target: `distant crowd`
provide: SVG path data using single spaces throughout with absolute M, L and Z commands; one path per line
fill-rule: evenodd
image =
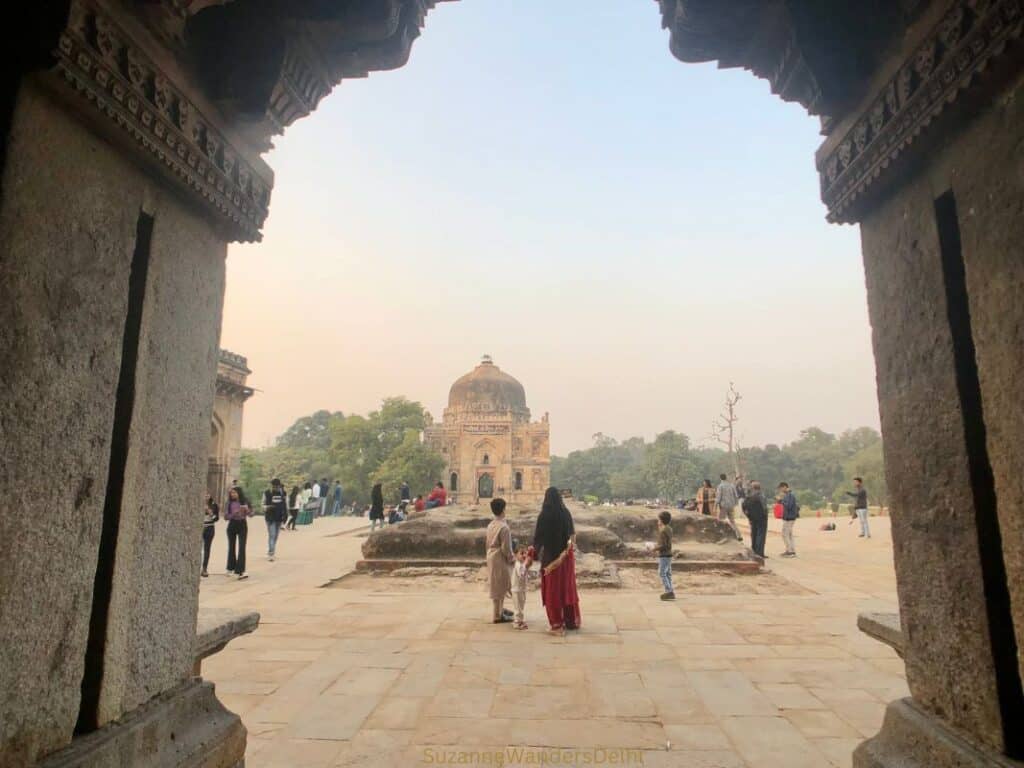
M 764 550 L 768 516 L 768 504 L 760 483 L 756 481 L 746 483 L 741 475 L 737 475 L 732 482 L 723 472 L 716 488 L 709 479 L 705 479 L 696 494 L 695 509 L 705 515 L 712 515 L 728 523 L 739 542 L 743 540 L 736 523 L 736 509 L 740 509 L 748 519 L 751 531 L 751 550 L 762 559 L 767 557 Z M 795 522 L 800 516 L 800 506 L 788 483 L 782 481 L 777 487 L 772 506 L 774 518 L 783 520 L 782 533 L 785 550 L 780 556 L 790 558 L 796 556 L 794 532 Z M 871 538 L 868 517 L 868 496 L 861 477 L 855 477 L 853 490 L 845 493 L 853 499 L 853 514 L 860 524 L 860 537 Z M 678 506 L 684 508 L 685 504 L 681 502 Z
M 385 506 L 381 483 L 375 483 L 371 491 L 371 503 L 361 508 L 354 500 L 346 506 L 341 481 L 324 478 L 307 482 L 301 486 L 295 483 L 289 492 L 278 478 L 274 478 L 267 489 L 262 492 L 262 511 L 268 534 L 267 560 L 274 562 L 280 531 L 297 530 L 297 526 L 308 524 L 318 517 L 347 515 L 368 517 L 372 529 L 403 522 L 413 510 L 420 512 L 448 504 L 449 498 L 443 483 L 438 481 L 426 497 L 418 495 L 413 498 L 409 484 L 404 481 L 399 486 L 396 503 Z M 209 577 L 208 566 L 217 522 L 222 516 L 227 523 L 228 550 L 226 568 L 227 574 L 246 579 L 246 549 L 248 533 L 248 518 L 255 514 L 252 505 L 237 480 L 233 480 L 227 497 L 222 508 L 207 492 L 203 512 L 203 553 L 201 577 Z

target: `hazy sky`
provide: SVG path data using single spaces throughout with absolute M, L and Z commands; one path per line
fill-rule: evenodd
M 879 422 L 858 229 L 825 224 L 812 155 L 821 141 L 816 120 L 771 95 L 767 83 L 745 72 L 682 64 L 670 55 L 655 3 L 626 0 L 462 0 L 434 8 L 405 68 L 344 82 L 311 117 L 294 124 L 267 157 L 277 177 L 263 243 L 230 248 L 222 346 L 248 356 L 257 393 L 246 405 L 244 444 L 263 446 L 298 417 L 321 408 L 366 413 L 391 394 L 421 401 L 439 419 L 451 383 L 487 354 L 523 383 L 535 418 L 549 411 L 554 452 L 588 446 L 597 430 L 621 438 L 674 428 L 702 440 L 731 380 L 743 394 L 741 432 L 745 443 L 786 442 L 812 423 L 831 431 Z

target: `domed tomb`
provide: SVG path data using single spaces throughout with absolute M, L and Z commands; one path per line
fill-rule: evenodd
M 524 387 L 518 380 L 504 372 L 494 364 L 490 356 L 485 355 L 479 365 L 470 372 L 459 378 L 452 386 L 449 393 L 449 408 L 464 408 L 499 411 L 512 410 L 524 410 L 528 412 Z
M 425 442 L 445 457 L 446 469 L 443 479 L 452 497 L 460 501 L 473 503 L 499 496 L 507 500 L 528 503 L 540 501 L 550 482 L 549 424 L 547 414 L 538 422 L 532 422 L 523 385 L 512 376 L 502 371 L 486 354 L 473 370 L 457 379 L 450 388 L 448 406 L 444 412 L 442 423 L 430 425 L 425 431 Z

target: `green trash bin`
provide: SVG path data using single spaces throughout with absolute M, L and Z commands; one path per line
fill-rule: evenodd
M 311 500 L 300 510 L 296 520 L 296 525 L 310 525 L 313 521 L 315 512 L 319 507 L 319 500 Z

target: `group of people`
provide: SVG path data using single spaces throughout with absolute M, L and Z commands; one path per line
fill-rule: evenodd
M 229 575 L 233 574 L 239 579 L 246 579 L 246 545 L 248 534 L 248 519 L 253 513 L 250 503 L 241 487 L 235 483 L 230 489 L 222 510 L 207 491 L 203 513 L 203 528 L 202 532 L 203 554 L 201 576 L 207 578 L 209 562 L 215 531 L 215 525 L 222 515 L 227 524 L 228 551 L 226 568 Z
M 422 495 L 418 495 L 412 500 L 410 486 L 406 481 L 402 481 L 398 492 L 399 496 L 398 503 L 385 509 L 382 486 L 379 482 L 374 484 L 371 490 L 371 502 L 366 512 L 371 524 L 371 532 L 375 530 L 379 524 L 382 528 L 386 524 L 394 524 L 404 521 L 409 513 L 410 504 L 415 512 L 421 512 L 441 506 L 445 506 L 448 502 L 448 495 L 443 483 L 439 480 L 425 500 Z
M 551 634 L 563 635 L 566 630 L 577 630 L 581 625 L 581 614 L 575 574 L 575 530 L 572 517 L 557 488 L 547 489 L 536 525 L 532 544 L 515 542 L 505 516 L 506 501 L 498 497 L 489 503 L 494 518 L 489 525 L 485 535 L 489 591 L 492 602 L 492 622 L 497 623 L 513 623 L 516 629 L 528 629 L 525 617 L 526 594 L 531 575 L 531 565 L 538 560 L 540 564 L 540 591 Z M 511 595 L 515 611 L 504 609 L 504 600 Z
M 738 542 L 743 540 L 736 523 L 735 511 L 738 506 L 749 520 L 751 535 L 751 550 L 762 559 L 767 557 L 764 551 L 769 507 L 759 482 L 753 481 L 748 486 L 738 474 L 732 483 L 723 472 L 718 486 L 714 487 L 710 480 L 704 480 L 696 495 L 697 510 L 706 515 L 713 515 L 729 524 Z M 795 522 L 800 516 L 800 506 L 787 482 L 780 482 L 777 487 L 772 508 L 775 517 L 782 520 L 782 537 L 786 549 L 780 556 L 790 558 L 796 556 L 794 532 Z M 867 493 L 861 477 L 854 477 L 854 491 L 845 491 L 846 495 L 853 497 L 853 517 L 859 521 L 861 530 L 859 536 L 865 538 L 871 537 L 868 519 L 868 502 Z

